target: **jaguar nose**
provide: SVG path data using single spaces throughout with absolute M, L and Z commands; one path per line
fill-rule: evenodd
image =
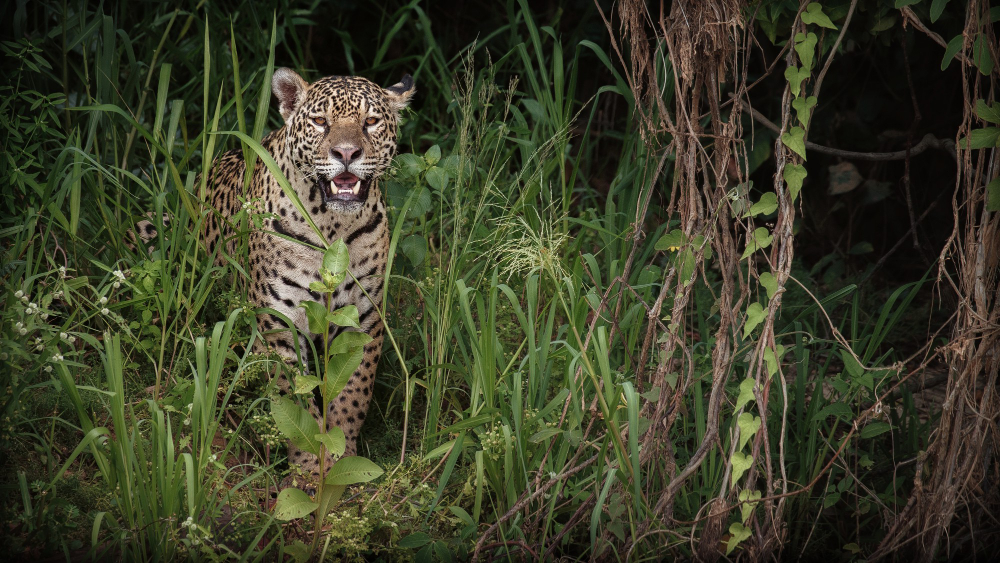
M 352 162 L 362 157 L 363 151 L 360 147 L 353 145 L 345 145 L 336 145 L 330 149 L 331 156 L 341 162 L 346 166 Z

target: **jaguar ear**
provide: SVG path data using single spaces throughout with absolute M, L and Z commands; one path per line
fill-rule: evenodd
M 286 123 L 290 120 L 291 116 L 296 112 L 305 100 L 308 84 L 295 72 L 288 68 L 280 68 L 274 71 L 272 78 L 272 90 L 279 102 L 279 111 Z
M 407 107 L 415 92 L 414 82 L 411 75 L 405 74 L 399 82 L 384 89 L 392 107 L 396 112 Z

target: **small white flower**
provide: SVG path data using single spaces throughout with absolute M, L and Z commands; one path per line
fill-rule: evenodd
M 40 316 L 42 320 L 47 320 L 47 319 L 49 316 L 49 314 L 43 312 Z
M 51 359 L 54 362 L 59 363 L 57 362 L 61 362 L 65 359 L 64 358 L 62 354 L 56 353 L 58 354 L 53 355 Z
M 44 365 L 43 371 L 46 373 L 51 373 L 52 371 L 52 366 L 48 365 L 46 365 L 45 367 Z
M 24 292 L 21 290 L 19 290 L 14 293 L 15 298 L 20 299 L 24 296 Z
M 105 296 L 102 296 L 99 301 L 100 304 L 103 305 L 107 304 L 108 300 L 109 299 Z
M 105 307 L 101 309 L 101 313 L 104 315 L 109 315 L 110 313 L 110 312 L 108 308 Z
M 64 278 L 67 276 L 67 270 L 65 266 L 60 266 L 58 270 L 61 277 Z
M 27 329 L 22 327 L 18 331 L 21 336 L 26 335 L 28 331 Z
M 115 270 L 114 272 L 113 270 L 113 275 L 120 281 L 124 281 L 125 277 L 124 273 L 120 270 Z
M 38 308 L 38 305 L 36 303 L 32 302 L 30 302 L 28 306 L 29 308 L 36 309 Z
M 61 340 L 68 340 L 68 334 L 65 332 L 60 332 L 60 334 L 59 335 Z
M 44 346 L 43 344 L 37 344 L 35 347 L 35 351 L 39 352 L 43 351 L 45 347 Z
M 26 308 L 25 313 L 27 315 L 32 315 L 35 313 L 35 309 L 29 306 L 30 307 Z
M 67 340 L 70 344 L 71 344 L 75 343 L 76 339 L 76 337 L 72 335 L 70 335 Z
M 38 337 L 36 337 L 35 340 L 35 344 L 37 345 L 42 343 L 42 338 Z
M 214 454 L 209 457 L 210 462 L 216 462 L 218 458 L 217 459 L 217 454 Z
M 112 283 L 112 287 L 115 289 L 119 289 L 121 284 L 117 281 L 116 281 Z
M 29 301 L 29 297 L 26 295 L 22 295 L 20 298 L 20 300 L 24 303 L 28 303 Z
M 16 322 L 14 326 L 16 330 L 20 330 L 23 326 L 23 323 L 19 321 L 17 322 Z

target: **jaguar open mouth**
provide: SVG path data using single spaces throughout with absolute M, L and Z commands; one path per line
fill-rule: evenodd
M 353 202 L 364 201 L 367 197 L 368 190 L 372 179 L 362 179 L 351 173 L 346 172 L 331 179 L 321 176 L 318 181 L 318 186 L 321 192 L 324 204 L 330 204 L 337 201 L 344 202 Z

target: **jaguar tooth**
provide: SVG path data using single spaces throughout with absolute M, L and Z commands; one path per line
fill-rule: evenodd
M 354 186 L 353 185 L 352 191 L 354 195 L 358 195 L 360 192 L 361 180 L 359 179 Z

